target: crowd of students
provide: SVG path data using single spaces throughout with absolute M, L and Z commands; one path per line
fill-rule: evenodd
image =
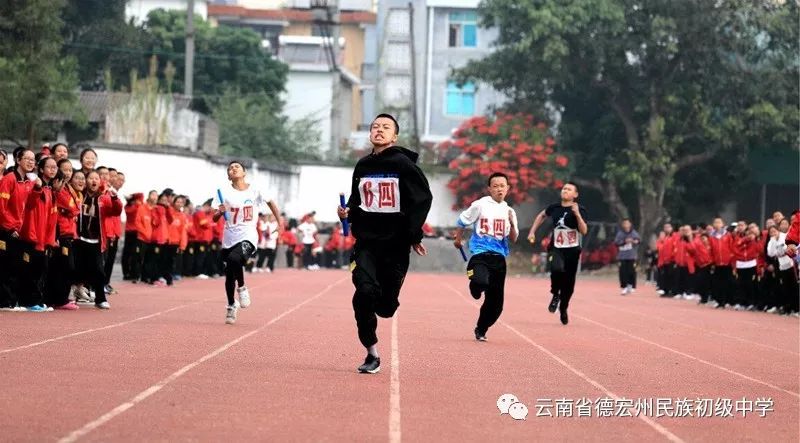
M 658 293 L 663 297 L 690 299 L 719 309 L 730 308 L 737 310 L 759 311 L 798 316 L 800 297 L 798 290 L 797 256 L 796 250 L 800 235 L 800 214 L 796 210 L 789 219 L 777 210 L 762 228 L 755 223 L 740 221 L 727 225 L 721 217 L 715 218 L 711 225 L 681 225 L 676 232 L 670 222 L 664 225 L 651 256 L 656 265 L 654 275 Z
M 0 235 L 0 311 L 46 312 L 54 309 L 75 310 L 82 304 L 92 304 L 100 309 L 111 309 L 107 296 L 117 291 L 109 284 L 119 248 L 122 244 L 121 265 L 124 280 L 158 286 L 171 286 L 183 277 L 210 278 L 222 275 L 221 246 L 225 219 L 214 220 L 211 198 L 196 208 L 187 196 L 178 194 L 168 188 L 161 192 L 135 193 L 123 198 L 119 192 L 125 183 L 125 174 L 115 169 L 97 165 L 97 153 L 90 148 L 79 152 L 80 167 L 74 169 L 67 144 L 57 143 L 52 146 L 44 145 L 39 153 L 27 148 L 18 148 L 10 155 L 5 151 L 0 151 Z M 294 267 L 296 261 L 311 271 L 322 266 L 341 267 L 354 242 L 352 236 L 343 237 L 337 225 L 324 245 L 320 245 L 313 213 L 304 216 L 299 226 L 294 222 L 282 229 L 272 214 L 262 213 L 259 217 L 257 254 L 246 266 L 249 272 L 273 272 L 278 244 L 286 244 L 288 267 Z

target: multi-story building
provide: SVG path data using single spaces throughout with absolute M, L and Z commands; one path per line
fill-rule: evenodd
M 327 108 L 331 115 L 327 118 L 323 117 L 324 132 L 330 136 L 323 135 L 321 151 L 328 152 L 337 150 L 346 140 L 350 132 L 358 130 L 372 114 L 374 103 L 371 95 L 374 85 L 375 48 L 375 29 L 376 15 L 373 11 L 373 0 L 340 0 L 327 2 L 337 7 L 338 25 L 324 26 L 316 23 L 311 0 L 225 0 L 213 2 L 208 7 L 209 20 L 213 23 L 252 28 L 263 36 L 265 47 L 290 66 L 287 106 L 287 113 L 291 118 L 306 114 L 320 118 Z M 330 60 L 325 58 L 325 46 L 332 43 L 335 50 L 336 67 L 340 75 L 321 75 L 321 70 L 333 70 Z M 314 88 L 319 88 L 323 77 L 330 78 L 333 83 L 331 92 L 326 89 L 316 100 L 309 100 Z M 325 108 L 320 103 L 324 96 L 329 98 Z M 349 98 L 347 104 L 340 98 L 345 93 Z
M 416 112 L 417 131 L 423 144 L 432 145 L 447 139 L 463 120 L 485 113 L 504 102 L 505 97 L 487 85 L 469 83 L 459 86 L 450 76 L 452 69 L 465 66 L 469 60 L 483 57 L 491 51 L 491 44 L 497 36 L 497 31 L 479 26 L 477 12 L 478 0 L 421 0 L 410 3 L 406 0 L 381 0 L 378 5 L 379 74 L 376 108 L 406 110 L 409 126 L 413 125 L 411 109 Z

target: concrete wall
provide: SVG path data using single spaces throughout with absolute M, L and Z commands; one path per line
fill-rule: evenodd
M 136 192 L 147 192 L 152 189 L 159 191 L 169 187 L 179 193 L 188 195 L 193 202 L 198 204 L 215 195 L 218 188 L 225 189 L 229 186 L 226 176 L 227 161 L 223 159 L 214 160 L 195 153 L 170 153 L 166 147 L 160 151 L 142 148 L 133 150 L 111 145 L 93 145 L 98 155 L 98 165 L 113 167 L 125 172 L 127 181 L 121 193 L 127 195 Z M 349 198 L 353 167 L 346 166 L 304 165 L 281 167 L 257 163 L 248 167 L 248 181 L 266 195 L 274 196 L 276 203 L 291 217 L 299 217 L 311 211 L 317 211 L 317 222 L 332 223 L 338 221 L 335 210 L 339 193 L 344 192 Z M 449 179 L 449 174 L 427 174 L 434 198 L 433 206 L 427 221 L 433 226 L 453 226 L 458 213 L 450 209 L 455 199 L 445 185 Z M 80 166 L 75 160 L 74 167 Z

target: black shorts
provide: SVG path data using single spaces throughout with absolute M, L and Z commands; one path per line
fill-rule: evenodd
M 229 248 L 221 250 L 221 259 L 226 266 L 233 265 L 244 266 L 250 258 L 254 256 L 256 249 L 252 243 L 248 241 L 242 241 Z

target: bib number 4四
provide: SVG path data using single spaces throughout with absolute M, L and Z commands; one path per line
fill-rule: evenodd
M 579 246 L 578 234 L 577 230 L 573 229 L 566 229 L 560 228 L 554 230 L 554 241 L 553 243 L 556 248 L 571 248 Z

